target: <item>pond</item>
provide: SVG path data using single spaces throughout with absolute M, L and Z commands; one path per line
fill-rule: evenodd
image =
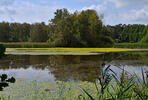
M 5 73 L 16 78 L 17 79 L 25 80 L 29 80 L 46 81 L 46 80 L 51 81 L 87 81 L 92 82 L 96 80 L 100 75 L 103 68 L 101 65 L 103 64 L 101 63 L 106 63 L 106 66 L 111 64 L 111 68 L 117 73 L 121 72 L 121 70 L 124 66 L 124 69 L 130 73 L 136 73 L 140 78 L 141 76 L 141 68 L 143 68 L 145 72 L 148 71 L 148 52 L 146 51 L 141 52 L 136 51 L 134 52 L 124 52 L 104 53 L 96 55 L 18 55 L 8 54 L 0 60 L 0 74 Z

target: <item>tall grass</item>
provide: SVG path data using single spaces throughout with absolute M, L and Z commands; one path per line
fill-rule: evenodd
M 15 42 L 17 43 L 0 43 L 1 44 L 2 44 L 7 48 L 44 48 L 55 47 L 55 46 L 45 42 L 46 43 L 41 43 L 27 42 L 17 42 L 19 43 Z
M 100 80 L 99 78 L 100 82 L 98 83 L 101 87 L 100 91 L 97 87 L 96 89 L 97 91 L 97 97 L 93 96 L 88 92 L 84 89 L 83 90 L 89 98 L 91 100 L 148 100 L 148 75 L 145 75 L 145 74 L 142 68 L 142 79 L 141 81 L 137 75 L 132 75 L 128 73 L 128 72 L 123 69 L 122 68 L 122 72 L 119 78 L 116 74 L 116 73 L 109 68 L 111 66 L 109 66 L 101 73 L 105 73 L 102 77 Z M 109 74 L 109 70 L 111 73 L 113 74 Z M 96 87 L 96 83 L 95 82 L 95 87 Z M 112 84 L 111 82 L 112 79 Z M 83 98 L 82 100 L 84 100 Z

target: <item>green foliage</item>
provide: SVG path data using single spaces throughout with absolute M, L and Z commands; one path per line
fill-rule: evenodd
M 147 26 L 144 31 L 146 34 L 140 41 L 140 43 L 148 43 L 148 26 Z
M 31 41 L 36 42 L 46 42 L 48 39 L 48 34 L 49 28 L 47 24 L 46 26 L 44 22 L 40 23 L 31 24 L 25 23 L 22 24 L 18 23 L 9 23 L 4 22 L 0 23 L 0 42 L 27 42 Z
M 46 42 L 48 39 L 48 33 L 47 26 L 43 23 L 36 23 L 32 25 L 31 24 L 30 34 L 30 38 L 32 42 Z
M 105 88 L 102 88 L 99 90 L 97 87 L 96 90 L 97 92 L 96 93 L 98 97 L 96 98 L 98 99 L 93 99 L 97 97 L 93 96 L 87 91 L 83 89 L 84 93 L 91 99 L 89 100 L 147 100 L 148 98 L 148 75 L 143 75 L 145 74 L 142 68 L 142 73 L 143 79 L 141 82 L 138 76 L 134 75 L 132 75 L 123 69 L 122 68 L 122 72 L 119 78 L 114 71 L 109 68 L 109 66 L 101 73 L 105 73 L 102 77 L 101 75 L 102 81 L 99 82 L 99 83 L 101 86 L 102 87 L 102 82 L 106 83 Z M 112 73 L 113 81 L 114 83 L 109 84 L 109 83 L 111 79 L 111 74 L 108 74 L 108 71 L 111 71 Z M 97 86 L 96 82 L 95 84 L 95 88 Z M 110 80 L 106 82 L 105 80 Z M 82 99 L 80 100 L 84 100 L 86 99 Z M 137 81 L 135 80 L 139 80 L 140 81 Z M 107 77 L 104 76 L 106 76 L 107 74 Z M 104 77 L 104 80 L 103 78 Z
M 113 38 L 117 41 L 116 42 L 120 43 L 127 42 L 133 43 L 138 42 L 147 34 L 147 31 L 148 27 L 144 25 L 137 24 L 129 25 L 131 24 L 127 25 L 123 24 L 125 25 L 120 24 L 119 25 L 111 26 L 107 26 L 109 30 L 110 29 L 111 34 L 112 38 Z
M 10 34 L 10 30 L 9 23 L 3 22 L 1 23 L 0 24 L 0 42 L 9 42 Z
M 113 47 L 118 48 L 148 48 L 148 43 L 115 43 L 113 46 Z
M 110 47 L 114 44 L 114 40 L 117 43 L 136 43 L 138 42 L 143 43 L 147 43 L 148 41 L 148 26 L 139 24 L 132 24 L 134 25 L 128 24 L 129 25 L 121 24 L 113 26 L 109 25 L 105 26 L 103 24 L 101 16 L 98 16 L 97 12 L 94 10 L 84 10 L 80 12 L 76 11 L 73 13 L 69 13 L 67 9 L 59 9 L 53 14 L 55 14 L 54 18 L 50 20 L 48 25 L 47 26 L 44 22 L 31 24 L 25 23 L 15 23 L 1 22 L 0 25 L 0 42 L 48 42 L 50 45 L 58 47 Z
M 17 23 L 10 23 L 10 30 L 11 28 L 10 32 L 10 36 L 11 36 L 9 40 L 11 41 L 9 42 L 24 42 L 29 40 L 30 34 L 30 24 L 24 23 L 23 24 Z
M 68 9 L 60 9 L 55 12 L 55 17 L 51 20 L 50 21 L 50 28 L 49 43 L 53 43 L 57 46 L 64 47 L 99 47 L 106 46 L 106 44 L 113 44 L 113 42 L 111 38 L 107 38 L 109 37 L 106 33 L 108 32 L 105 27 L 106 26 L 103 26 L 102 22 L 99 17 L 96 11 L 94 10 L 88 10 L 80 12 L 77 12 L 77 11 L 72 14 L 71 14 L 66 10 Z
M 5 49 L 5 48 L 1 43 L 0 45 L 0 58 L 4 55 Z
M 6 74 L 2 74 L 0 77 L 1 78 L 1 81 L 0 81 L 0 91 L 3 91 L 4 88 L 9 86 L 9 83 L 15 83 L 15 78 L 14 77 L 8 78 L 8 76 Z M 7 79 L 8 78 L 8 79 Z

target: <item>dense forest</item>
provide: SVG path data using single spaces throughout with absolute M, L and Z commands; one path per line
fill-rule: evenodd
M 98 47 L 111 46 L 114 42 L 119 43 L 135 43 L 139 42 L 143 43 L 148 42 L 148 26 L 139 24 L 129 25 L 121 24 L 113 26 L 109 25 L 104 25 L 100 17 L 95 10 L 84 10 L 80 12 L 76 11 L 73 13 L 69 13 L 67 9 L 59 9 L 53 14 L 55 14 L 54 18 L 50 20 L 49 19 L 49 24 L 47 26 L 44 22 L 40 23 L 35 23 L 31 24 L 27 23 L 17 23 L 1 22 L 0 25 L 0 42 L 47 42 L 52 45 L 56 46 L 67 47 Z
M 110 30 L 111 34 L 110 33 L 111 37 L 116 41 L 114 42 L 121 43 L 134 43 L 141 42 L 145 43 L 148 42 L 148 26 L 139 24 L 134 24 L 132 25 L 128 24 L 130 25 L 120 24 L 118 25 L 112 26 L 108 25 L 107 28 Z

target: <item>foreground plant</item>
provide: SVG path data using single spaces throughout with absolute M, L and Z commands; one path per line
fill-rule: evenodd
M 122 70 L 121 76 L 120 74 L 118 78 L 118 76 L 114 71 L 110 69 L 110 65 L 103 70 L 102 71 L 101 77 L 97 80 L 99 80 L 99 84 L 95 83 L 97 98 L 92 95 L 87 91 L 84 89 L 82 89 L 84 93 L 88 96 L 90 100 L 148 100 L 148 76 L 146 75 L 144 75 L 144 72 L 142 68 L 142 74 L 143 78 L 141 82 L 137 75 L 132 75 L 128 73 L 128 72 L 124 70 L 124 67 Z M 101 65 L 104 67 L 105 67 L 105 64 Z M 96 87 L 99 86 L 100 86 L 100 88 Z M 84 100 L 86 99 L 84 98 L 83 98 Z M 135 81 L 138 80 L 140 81 Z M 84 95 L 83 97 L 85 97 Z
M 2 74 L 0 77 L 1 78 L 0 85 L 0 91 L 3 91 L 4 87 L 8 87 L 9 85 L 9 83 L 15 83 L 15 78 L 14 77 L 8 78 L 6 74 Z
M 102 75 L 98 78 L 99 84 L 101 89 L 99 89 L 96 82 L 94 83 L 95 85 L 95 87 L 97 91 L 97 98 L 100 100 L 102 100 L 106 98 L 105 96 L 104 98 L 104 92 L 107 90 L 112 79 L 111 74 L 110 76 L 109 72 L 111 69 L 110 70 L 110 66 L 111 65 L 107 66 L 107 68 L 103 70 L 103 68 L 101 74 Z M 82 89 L 88 96 L 91 100 L 95 100 L 93 96 L 90 95 L 92 94 L 90 94 L 84 89 Z M 105 63 L 103 63 L 102 65 L 102 69 L 104 66 L 105 68 Z
M 111 84 L 111 89 L 115 92 L 111 93 L 108 89 L 108 91 L 110 95 L 113 100 L 122 100 L 132 98 L 133 94 L 132 93 L 132 87 L 133 87 L 135 83 L 134 82 L 135 77 L 131 75 L 128 74 L 124 69 L 123 67 L 121 75 L 120 76 L 119 78 L 116 74 L 112 74 L 113 78 L 115 82 L 115 84 Z
M 137 76 L 138 82 L 139 83 L 135 84 L 134 92 L 135 92 L 137 97 L 142 100 L 148 100 L 148 74 L 145 75 L 143 69 L 144 68 L 141 68 L 142 74 L 142 81 L 140 81 L 140 80 Z

